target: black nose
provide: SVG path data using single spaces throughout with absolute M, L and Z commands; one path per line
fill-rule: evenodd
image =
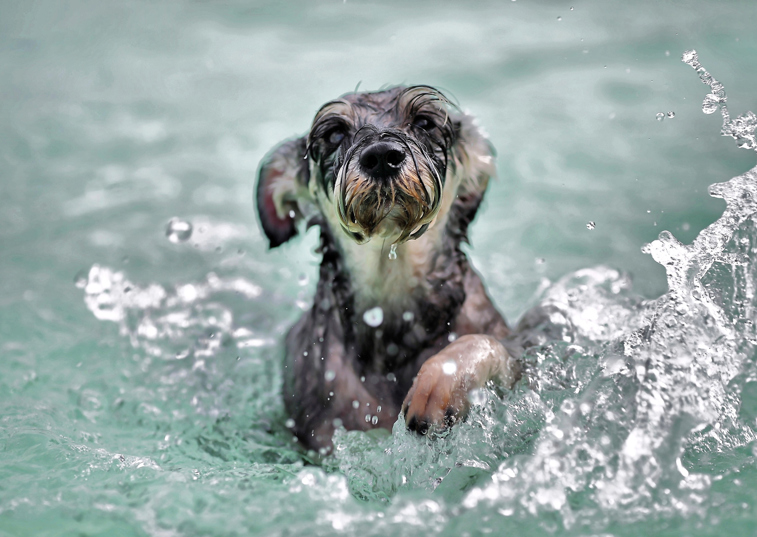
M 360 166 L 363 171 L 375 178 L 384 178 L 396 175 L 399 171 L 406 157 L 405 151 L 399 144 L 391 142 L 377 142 L 369 146 L 363 150 L 360 156 L 359 161 Z

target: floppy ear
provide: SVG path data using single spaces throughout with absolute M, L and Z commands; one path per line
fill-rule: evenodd
M 455 199 L 452 204 L 450 215 L 451 231 L 467 242 L 467 226 L 475 217 L 488 185 L 489 179 L 495 176 L 495 149 L 487 138 L 475 124 L 473 118 L 467 114 L 453 118 L 456 136 L 456 141 L 452 153 L 454 169 L 460 180 Z
M 307 188 L 309 173 L 308 163 L 306 159 L 306 138 L 302 138 L 285 141 L 278 145 L 263 159 L 258 173 L 256 190 L 257 210 L 261 226 L 269 241 L 270 249 L 279 246 L 297 234 L 297 224 L 302 217 L 301 203 L 306 201 L 309 196 Z
M 457 196 L 464 197 L 475 196 L 482 197 L 487 187 L 489 179 L 495 176 L 495 159 L 496 153 L 494 148 L 486 136 L 475 123 L 475 119 L 466 114 L 453 119 L 457 139 L 454 149 L 454 159 L 457 173 L 461 175 L 461 180 Z

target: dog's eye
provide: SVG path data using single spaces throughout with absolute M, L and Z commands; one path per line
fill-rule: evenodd
M 345 133 L 340 129 L 334 129 L 328 133 L 325 137 L 329 144 L 333 145 L 337 145 L 345 138 Z
M 423 115 L 419 115 L 414 118 L 412 125 L 423 130 L 428 131 L 436 127 L 436 126 L 432 119 L 427 116 Z

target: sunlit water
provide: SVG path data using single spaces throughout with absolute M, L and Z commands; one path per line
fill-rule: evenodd
M 0 535 L 545 535 L 751 535 L 757 525 L 757 367 L 756 363 L 757 172 L 754 168 L 754 103 L 757 7 L 701 4 L 686 10 L 654 3 L 534 6 L 520 0 L 470 6 L 341 3 L 275 5 L 44 3 L 0 7 L 0 122 L 2 181 L 0 210 Z M 316 278 L 313 234 L 269 254 L 252 216 L 252 180 L 259 159 L 277 140 L 304 131 L 317 106 L 361 82 L 367 90 L 392 81 L 440 84 L 481 119 L 499 153 L 500 175 L 474 228 L 471 256 L 511 324 L 535 306 L 550 319 L 527 331 L 532 346 L 521 356 L 527 375 L 512 391 L 484 390 L 474 394 L 470 418 L 443 438 L 430 439 L 407 433 L 400 419 L 392 432 L 337 432 L 335 454 L 319 466 L 292 441 L 280 397 L 282 334 L 309 304 Z

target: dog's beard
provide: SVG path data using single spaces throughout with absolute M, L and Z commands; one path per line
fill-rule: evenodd
M 338 217 L 343 227 L 356 242 L 363 243 L 378 235 L 396 245 L 421 236 L 437 215 L 441 206 L 443 182 L 441 175 L 425 156 L 413 150 L 413 155 L 406 160 L 401 170 L 394 178 L 378 180 L 361 173 L 354 158 L 344 164 L 337 175 L 335 189 Z

